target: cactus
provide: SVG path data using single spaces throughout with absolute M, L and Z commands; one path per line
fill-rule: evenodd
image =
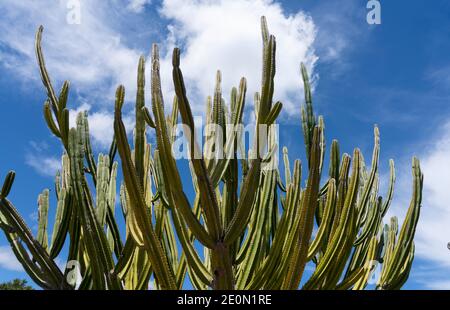
M 324 118 L 315 116 L 309 79 L 305 66 L 301 65 L 306 104 L 300 110 L 307 162 L 306 186 L 302 187 L 302 165 L 298 159 L 291 164 L 287 148 L 283 148 L 284 178 L 272 160 L 278 145 L 273 129 L 283 104 L 273 100 L 276 40 L 269 32 L 264 16 L 262 20 L 263 62 L 261 91 L 254 96 L 255 120 L 255 142 L 251 149 L 244 148 L 240 132 L 226 132 L 220 137 L 215 133 L 206 139 L 202 153 L 195 137 L 195 127 L 181 68 L 179 48 L 174 49 L 172 62 L 175 93 L 171 114 L 166 115 L 160 79 L 158 47 L 153 44 L 151 60 L 151 113 L 145 105 L 145 58 L 139 59 L 133 144 L 129 142 L 122 118 L 125 90 L 123 86 L 117 87 L 114 118 L 114 137 L 109 154 L 99 154 L 96 161 L 91 145 L 87 112 L 78 114 L 75 128 L 69 128 L 67 103 L 70 84 L 65 81 L 59 94 L 55 92 L 46 69 L 41 44 L 43 28 L 39 28 L 36 37 L 36 53 L 42 79 L 48 98 L 44 104 L 44 118 L 50 130 L 64 147 L 61 169 L 55 177 L 56 211 L 51 237 L 48 238 L 48 213 L 53 212 L 48 190 L 44 190 L 38 197 L 39 223 L 37 235 L 33 235 L 11 202 L 7 198 L 15 177 L 14 171 L 7 175 L 0 193 L 0 226 L 19 261 L 35 283 L 45 289 L 147 289 L 151 280 L 160 289 L 182 289 L 187 276 L 195 289 L 365 289 L 377 261 L 382 265 L 376 289 L 399 289 L 407 281 L 414 256 L 414 235 L 420 211 L 423 178 L 418 159 L 413 159 L 413 192 L 410 206 L 400 231 L 395 216 L 387 226 L 382 224 L 393 197 L 395 175 L 394 162 L 390 160 L 390 177 L 388 191 L 384 198 L 378 193 L 380 136 L 379 129 L 374 127 L 374 145 L 370 170 L 366 166 L 360 150 L 356 148 L 352 156 L 340 153 L 338 140 L 332 140 L 328 176 L 322 179 L 325 154 Z M 208 98 L 206 108 L 207 125 L 241 125 L 246 98 L 246 79 L 242 78 L 238 87 L 232 88 L 230 103 L 226 104 L 221 88 L 221 75 L 218 71 L 214 95 Z M 174 131 L 180 115 L 189 147 L 191 174 L 196 197 L 188 197 L 172 151 Z M 67 261 L 78 261 L 82 280 L 78 285 L 68 280 L 68 270 L 61 271 L 55 261 L 67 241 L 68 245 Z M 117 223 L 116 205 L 120 204 L 126 225 L 124 239 Z M 222 146 L 227 155 L 230 151 L 234 156 L 222 158 L 207 156 L 217 151 Z M 147 142 L 146 133 L 154 129 L 157 144 L 153 147 Z M 307 263 L 314 267 L 311 275 L 302 282 L 303 274 Z M 117 185 L 117 175 L 120 170 L 123 182 Z M 116 194 L 119 189 L 120 197 L 116 203 Z M 236 158 L 238 151 L 243 158 Z

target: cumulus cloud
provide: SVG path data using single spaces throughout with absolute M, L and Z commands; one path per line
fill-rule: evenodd
M 103 150 L 108 149 L 111 144 L 113 136 L 113 129 L 114 117 L 111 112 L 104 110 L 92 111 L 91 105 L 84 103 L 77 108 L 70 110 L 70 120 L 69 118 L 70 127 L 76 127 L 76 118 L 79 113 L 87 111 L 88 113 L 89 129 L 91 138 L 91 142 L 94 148 L 98 150 Z M 56 157 L 51 154 L 49 146 L 45 141 L 39 142 L 31 141 L 25 155 L 25 163 L 36 171 L 39 175 L 50 177 L 54 177 L 57 171 L 61 169 L 61 161 L 60 157 Z M 132 132 L 134 121 L 134 117 L 126 113 L 123 118 L 124 125 L 128 133 Z
M 409 283 L 413 285 L 418 285 L 427 289 L 438 290 L 443 290 L 450 289 L 450 282 L 447 275 L 448 275 L 450 271 L 450 265 L 445 266 L 438 264 L 431 264 L 426 261 L 421 261 L 420 259 L 416 259 L 410 275 Z
M 432 81 L 435 85 L 442 87 L 444 90 L 449 91 L 450 85 L 450 65 L 449 65 L 438 68 L 434 68 L 434 69 L 429 71 L 426 76 L 427 79 Z
M 60 169 L 60 161 L 58 158 L 52 157 L 43 157 L 39 155 L 29 154 L 28 154 L 26 158 L 26 163 L 40 174 L 44 176 L 49 176 L 53 177 L 58 169 Z
M 69 114 L 70 116 L 69 122 L 71 127 L 76 127 L 76 118 L 79 113 L 84 112 L 88 112 L 88 116 L 89 130 L 91 137 L 91 141 L 94 146 L 103 149 L 109 147 L 112 141 L 113 135 L 113 130 L 114 116 L 112 112 L 105 110 L 92 111 L 92 106 L 86 103 L 82 103 L 77 109 L 72 109 Z M 127 131 L 128 132 L 132 131 L 134 122 L 133 116 L 129 115 L 124 115 L 123 120 L 124 124 Z
M 30 149 L 26 151 L 25 159 L 25 163 L 36 171 L 39 175 L 45 176 L 54 177 L 56 172 L 60 169 L 61 162 L 59 158 L 52 156 L 47 155 L 49 146 L 44 142 L 40 142 L 30 141 Z
M 67 19 L 72 12 L 66 0 L 19 1 L 5 0 L 0 3 L 3 21 L 0 25 L 0 65 L 18 76 L 20 80 L 40 84 L 34 52 L 34 32 L 40 24 L 44 25 L 43 47 L 48 69 L 56 90 L 66 78 L 71 81 L 73 96 L 68 107 L 76 111 L 89 107 L 91 133 L 96 144 L 103 147 L 108 145 L 112 135 L 112 106 L 115 89 L 119 84 L 125 84 L 127 102 L 133 101 L 136 89 L 136 72 L 139 55 L 148 53 L 149 45 L 140 49 L 140 44 L 134 44 L 135 32 L 126 22 L 151 2 L 146 0 L 116 0 L 108 2 L 98 0 L 80 1 L 80 24 L 70 24 Z M 260 90 L 262 49 L 260 29 L 260 16 L 266 15 L 270 31 L 277 37 L 277 69 L 275 93 L 275 100 L 282 100 L 286 116 L 299 112 L 299 106 L 302 101 L 302 84 L 299 70 L 300 62 L 304 62 L 311 74 L 317 59 L 313 46 L 316 35 L 316 28 L 312 18 L 302 11 L 287 13 L 278 2 L 270 0 L 236 0 L 232 1 L 216 0 L 212 1 L 200 0 L 165 0 L 160 4 L 154 4 L 153 9 L 160 14 L 161 20 L 167 27 L 168 32 L 160 31 L 162 56 L 162 79 L 167 102 L 171 102 L 173 91 L 171 72 L 171 52 L 175 44 L 182 47 L 182 67 L 195 114 L 202 114 L 206 96 L 212 93 L 216 69 L 222 70 L 224 97 L 228 100 L 231 86 L 237 86 L 241 77 L 245 76 L 248 81 L 247 105 L 252 105 L 253 93 Z M 30 157 L 28 163 L 39 162 L 40 158 Z M 147 18 L 145 27 L 156 28 Z M 51 160 L 46 163 L 53 166 L 56 161 Z M 125 6 L 129 10 L 119 10 Z
M 425 286 L 430 289 L 435 290 L 450 290 L 450 280 L 444 280 L 440 281 L 428 281 L 424 283 Z
M 418 226 L 416 243 L 418 255 L 438 263 L 450 266 L 450 252 L 446 245 L 450 240 L 450 190 L 450 122 L 443 127 L 440 135 L 434 142 L 430 149 L 421 156 L 421 163 L 424 175 L 424 198 L 422 211 Z
M 151 4 L 151 0 L 129 0 L 129 4 L 127 6 L 128 9 L 133 12 L 138 13 L 142 12 L 144 10 L 145 6 Z
M 316 31 L 313 20 L 303 12 L 287 13 L 279 3 L 269 0 L 239 0 L 231 1 L 217 0 L 213 1 L 195 0 L 164 0 L 160 11 L 163 17 L 169 19 L 168 53 L 165 57 L 162 65 L 163 85 L 167 91 L 171 91 L 171 61 L 172 45 L 182 46 L 181 65 L 195 110 L 198 114 L 203 109 L 206 96 L 212 94 L 214 87 L 216 70 L 221 69 L 224 95 L 227 100 L 232 86 L 237 86 L 242 75 L 248 79 L 248 102 L 252 101 L 253 93 L 260 90 L 262 63 L 262 46 L 260 30 L 260 16 L 266 15 L 270 32 L 277 37 L 277 74 L 275 80 L 275 99 L 283 102 L 285 111 L 289 114 L 298 113 L 301 100 L 302 86 L 300 71 L 300 62 L 304 62 L 311 73 L 317 59 L 313 47 Z
M 16 258 L 10 247 L 11 246 L 0 246 L 0 267 L 8 270 L 22 272 L 20 271 L 24 271 L 22 266 Z
M 317 35 L 314 46 L 322 64 L 332 64 L 332 70 L 328 74 L 338 75 L 343 72 L 350 66 L 352 61 L 348 57 L 350 51 L 358 48 L 358 46 L 363 44 L 372 31 L 368 24 L 361 23 L 361 18 L 365 13 L 365 6 L 357 1 L 345 1 L 317 1 L 311 9 L 311 14 L 317 27 Z
M 60 0 L 23 1 L 5 0 L 0 2 L 0 9 L 2 13 L 2 23 L 0 23 L 0 64 L 17 74 L 22 79 L 30 79 L 39 82 L 40 77 L 37 68 L 34 52 L 34 34 L 40 24 L 44 26 L 43 47 L 47 66 L 56 88 L 66 79 L 70 80 L 76 89 L 85 93 L 89 94 L 89 99 L 97 104 L 104 102 L 104 97 L 113 98 L 115 87 L 119 84 L 124 84 L 131 94 L 136 87 L 135 73 L 140 52 L 125 45 L 123 35 L 114 29 L 113 22 L 117 20 L 115 10 L 121 4 L 116 1 L 110 2 L 97 0 L 81 1 L 79 6 L 80 24 L 72 24 L 68 18 L 74 14 L 78 14 L 78 7 L 68 6 L 68 1 Z
M 437 136 L 430 140 L 430 143 L 416 156 L 420 159 L 424 180 L 423 195 L 421 212 L 415 235 L 416 256 L 428 262 L 431 262 L 434 269 L 440 269 L 446 270 L 450 268 L 450 252 L 446 245 L 450 240 L 450 198 L 450 122 L 438 130 Z M 394 215 L 398 216 L 400 224 L 402 222 L 409 204 L 412 191 L 412 177 L 410 163 L 404 163 L 398 165 L 396 188 L 395 192 L 394 203 L 389 211 L 388 217 Z M 428 273 L 433 271 L 427 270 Z

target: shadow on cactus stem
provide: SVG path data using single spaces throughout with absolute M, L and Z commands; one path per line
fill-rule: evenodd
M 266 21 L 262 16 L 263 64 L 261 90 L 254 97 L 255 116 L 255 141 L 251 151 L 244 146 L 240 134 L 233 132 L 211 137 L 201 146 L 196 142 L 193 117 L 181 69 L 179 48 L 173 50 L 172 70 L 175 95 L 171 113 L 166 115 L 161 87 L 158 46 L 153 45 L 151 60 L 151 113 L 145 105 L 145 58 L 141 57 L 138 64 L 134 135 L 132 143 L 128 140 L 122 118 L 125 90 L 123 86 L 117 87 L 114 120 L 114 138 L 108 154 L 99 154 L 96 160 L 91 147 L 87 112 L 78 113 L 76 127 L 70 129 L 67 103 L 70 85 L 65 81 L 59 93 L 54 90 L 46 69 L 41 44 L 43 28 L 38 29 L 36 37 L 36 53 L 42 79 L 48 98 L 44 104 L 43 113 L 47 126 L 64 147 L 60 170 L 55 177 L 56 213 L 50 239 L 48 235 L 49 190 L 44 190 L 38 199 L 39 225 L 37 236 L 33 235 L 23 219 L 8 198 L 16 173 L 10 172 L 6 177 L 0 195 L 0 225 L 16 256 L 33 281 L 43 289 L 147 289 L 149 284 L 158 289 L 183 289 L 187 276 L 195 289 L 297 289 L 303 282 L 302 289 L 366 289 L 376 263 L 382 265 L 376 284 L 376 289 L 399 289 L 407 281 L 414 256 L 414 235 L 420 211 L 423 178 L 418 159 L 412 161 L 413 189 L 410 206 L 400 230 L 395 216 L 384 226 L 383 221 L 393 197 L 395 178 L 394 162 L 390 160 L 390 177 L 388 191 L 384 196 L 380 196 L 378 171 L 380 140 L 378 127 L 374 127 L 374 146 L 370 168 L 366 166 L 363 156 L 357 147 L 352 155 L 340 153 L 338 141 L 332 140 L 328 172 L 324 172 L 325 143 L 324 120 L 314 114 L 311 90 L 306 69 L 301 66 L 306 103 L 300 108 L 307 163 L 303 173 L 307 176 L 306 187 L 301 186 L 302 166 L 299 160 L 290 162 L 287 148 L 283 148 L 284 177 L 280 175 L 277 164 L 270 169 L 263 169 L 264 164 L 269 161 L 278 142 L 271 129 L 282 108 L 282 103 L 273 100 L 274 87 L 276 40 L 269 32 Z M 227 125 L 241 125 L 246 97 L 246 79 L 242 78 L 238 87 L 232 89 L 230 102 L 226 105 L 221 88 L 221 77 L 218 73 L 214 95 L 207 102 L 206 122 L 223 128 Z M 183 180 L 173 155 L 174 131 L 180 116 L 191 156 L 190 167 L 196 197 L 188 197 L 184 191 Z M 70 268 L 61 271 L 55 262 L 65 243 L 69 243 L 65 255 L 69 266 L 76 265 L 81 278 L 75 276 Z M 117 224 L 116 204 L 121 206 L 126 225 L 124 239 Z M 235 156 L 227 157 L 207 157 L 206 152 L 216 152 L 220 147 Z M 151 146 L 145 138 L 150 130 L 156 135 L 156 145 Z M 302 281 L 306 263 L 314 267 L 311 275 Z M 116 182 L 118 172 L 122 174 L 122 184 Z M 120 192 L 120 199 L 116 202 L 116 192 Z M 237 160 L 237 152 L 245 156 Z

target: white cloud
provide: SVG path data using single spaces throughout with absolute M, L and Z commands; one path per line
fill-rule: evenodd
M 44 25 L 43 48 L 47 66 L 55 88 L 58 90 L 63 80 L 70 80 L 75 90 L 89 95 L 89 99 L 96 104 L 106 101 L 97 99 L 113 98 L 115 88 L 120 84 L 124 84 L 131 95 L 136 88 L 136 70 L 140 51 L 127 47 L 124 42 L 124 35 L 114 30 L 114 22 L 120 19 L 115 16 L 118 5 L 117 1 L 109 2 L 97 0 L 81 1 L 81 24 L 71 24 L 67 22 L 67 16 L 71 11 L 66 7 L 67 1 L 56 1 L 52 0 L 30 1 L 3 0 L 0 4 L 0 9 L 2 13 L 2 21 L 0 25 L 0 52 L 0 64 L 14 72 L 22 79 L 31 79 L 37 82 L 40 78 L 37 68 L 34 51 L 34 35 L 39 25 Z
M 316 30 L 312 19 L 301 11 L 294 14 L 286 13 L 279 3 L 269 0 L 206 1 L 202 0 L 164 0 L 160 11 L 163 16 L 169 19 L 170 36 L 167 40 L 169 49 L 161 67 L 164 87 L 166 92 L 172 89 L 171 80 L 171 43 L 183 47 L 181 58 L 181 65 L 188 89 L 194 107 L 194 111 L 198 113 L 204 110 L 204 103 L 207 95 L 211 95 L 214 88 L 216 69 L 222 70 L 224 98 L 228 99 L 231 87 L 238 85 L 241 77 L 246 76 L 248 84 L 247 104 L 252 103 L 253 93 L 260 90 L 262 63 L 262 46 L 260 30 L 260 16 L 266 15 L 270 32 L 277 37 L 277 72 L 275 80 L 275 100 L 281 100 L 284 104 L 284 109 L 290 114 L 299 112 L 299 107 L 302 100 L 302 85 L 300 71 L 300 62 L 304 62 L 311 73 L 317 58 L 314 53 L 313 46 Z M 166 101 L 170 101 L 171 97 L 166 96 Z
M 364 9 L 364 5 L 357 1 L 317 1 L 311 9 L 311 13 L 317 28 L 317 37 L 314 45 L 322 63 L 331 63 L 332 67 L 331 74 L 337 75 L 341 73 L 351 64 L 352 60 L 347 57 L 350 51 L 358 48 L 358 46 L 364 43 L 371 31 L 371 29 L 362 18 L 362 9 Z
M 56 172 L 60 169 L 61 164 L 59 159 L 54 157 L 46 157 L 42 155 L 38 154 L 38 155 L 30 153 L 29 152 L 26 156 L 26 164 L 35 169 L 35 171 L 44 176 L 47 176 L 54 177 Z
M 420 263 L 415 263 L 412 269 L 410 277 L 410 282 L 413 286 L 415 284 L 427 289 L 438 290 L 443 290 L 450 289 L 450 282 L 447 275 L 449 274 L 450 270 L 450 266 L 443 266 L 439 264 L 424 264 Z
M 91 141 L 94 147 L 98 147 L 102 149 L 108 148 L 110 146 L 113 136 L 113 131 L 114 117 L 113 113 L 109 111 L 103 110 L 92 112 L 92 106 L 86 103 L 84 103 L 76 109 L 70 111 L 70 117 L 69 122 L 71 127 L 76 127 L 76 118 L 78 113 L 86 111 L 88 112 L 88 118 L 89 130 L 91 137 Z M 129 115 L 125 115 L 123 118 L 124 125 L 127 130 L 127 132 L 131 132 L 134 125 L 134 120 L 133 116 Z
M 151 4 L 151 0 L 129 0 L 129 3 L 127 7 L 130 11 L 137 13 L 139 13 L 143 11 L 146 5 L 147 5 Z
M 54 177 L 56 173 L 60 168 L 61 162 L 59 158 L 47 155 L 49 147 L 45 142 L 39 142 L 31 141 L 29 144 L 30 148 L 25 155 L 25 163 L 29 166 L 33 168 L 39 175 L 45 176 Z
M 450 290 L 450 280 L 430 280 L 432 281 L 428 281 L 424 282 L 424 285 L 428 288 L 434 290 Z
M 27 82 L 33 80 L 39 86 L 40 82 L 34 52 L 34 34 L 39 24 L 44 25 L 43 48 L 48 69 L 56 90 L 66 78 L 71 81 L 72 91 L 76 100 L 71 99 L 68 107 L 75 111 L 80 110 L 84 105 L 89 107 L 91 132 L 95 143 L 103 147 L 108 146 L 112 136 L 112 117 L 115 88 L 121 83 L 126 87 L 127 101 L 134 100 L 136 85 L 136 72 L 139 55 L 145 53 L 136 45 L 130 46 L 136 31 L 130 27 L 128 22 L 133 16 L 131 10 L 119 10 L 125 6 L 138 12 L 150 1 L 115 0 L 110 2 L 97 0 L 81 1 L 81 25 L 72 25 L 67 22 L 68 9 L 65 1 L 44 0 L 40 1 L 25 1 L 5 0 L 0 3 L 2 18 L 0 25 L 0 64 Z M 161 48 L 164 52 L 162 63 L 162 75 L 166 102 L 170 103 L 172 98 L 171 57 L 172 48 L 175 44 L 183 46 L 182 66 L 194 112 L 198 114 L 202 113 L 206 96 L 212 93 L 216 69 L 222 69 L 224 97 L 228 100 L 231 86 L 237 86 L 241 77 L 246 76 L 248 83 L 247 105 L 251 105 L 254 91 L 260 91 L 262 47 L 260 29 L 260 15 L 266 15 L 270 31 L 277 37 L 277 70 L 274 100 L 282 100 L 286 114 L 298 114 L 303 92 L 299 68 L 300 62 L 305 62 L 311 74 L 317 58 L 314 53 L 313 44 L 316 34 L 316 28 L 311 18 L 302 12 L 286 13 L 280 4 L 272 0 L 198 1 L 164 0 L 159 12 L 168 24 L 169 35 L 161 41 Z M 29 164 L 41 162 L 41 158 L 30 156 Z M 154 24 L 146 20 L 146 27 L 155 28 Z M 46 164 L 54 166 L 56 161 L 48 159 Z
M 450 251 L 447 247 L 447 243 L 450 242 L 450 139 L 450 122 L 441 128 L 438 135 L 430 140 L 428 147 L 426 147 L 416 156 L 420 159 L 421 167 L 424 177 L 423 195 L 421 212 L 416 231 L 415 239 L 416 251 L 416 256 L 430 262 L 434 268 L 450 268 Z M 397 179 L 394 199 L 394 203 L 389 212 L 388 216 L 397 215 L 400 223 L 402 222 L 409 204 L 412 191 L 412 177 L 410 164 L 403 163 L 398 166 Z
M 450 266 L 450 252 L 446 245 L 450 240 L 450 148 L 450 122 L 443 127 L 440 137 L 434 141 L 430 149 L 421 156 L 421 164 L 424 175 L 424 182 L 423 205 L 421 216 L 418 227 L 416 241 L 418 255 L 433 261 Z
M 11 246 L 0 246 L 0 267 L 8 270 L 21 272 L 23 271 L 23 267 L 22 266 L 16 258 L 10 247 Z
M 450 65 L 449 65 L 438 68 L 435 68 L 429 71 L 426 75 L 427 79 L 432 81 L 435 85 L 440 86 L 445 90 L 448 91 L 450 86 Z

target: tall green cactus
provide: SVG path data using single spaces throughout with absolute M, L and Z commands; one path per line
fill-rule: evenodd
M 378 192 L 380 137 L 378 127 L 374 128 L 374 146 L 370 170 L 366 168 L 364 159 L 359 149 L 355 149 L 352 156 L 340 153 L 338 140 L 332 140 L 328 176 L 322 179 L 325 151 L 324 119 L 314 114 L 311 89 L 305 66 L 301 66 L 305 95 L 305 105 L 300 109 L 307 159 L 306 186 L 302 187 L 302 165 L 297 159 L 291 167 L 287 148 L 283 148 L 284 181 L 275 160 L 278 144 L 273 126 L 282 108 L 282 103 L 273 101 L 274 86 L 276 39 L 269 33 L 264 16 L 262 20 L 263 62 L 261 91 L 254 96 L 255 123 L 255 142 L 251 149 L 244 148 L 240 131 L 222 131 L 222 137 L 215 132 L 207 138 L 201 150 L 195 137 L 195 125 L 181 69 L 180 50 L 175 47 L 172 60 L 175 95 L 171 113 L 166 116 L 159 72 L 160 68 L 158 47 L 153 44 L 151 62 L 151 97 L 152 113 L 145 107 L 145 58 L 140 58 L 138 68 L 134 137 L 131 147 L 122 119 L 125 91 L 123 86 L 117 87 L 114 120 L 114 138 L 108 155 L 99 154 L 97 162 L 91 146 L 87 112 L 78 114 L 75 128 L 69 128 L 69 112 L 67 104 L 70 83 L 65 81 L 58 96 L 55 92 L 45 66 L 41 43 L 43 28 L 39 28 L 36 37 L 36 52 L 42 79 L 48 98 L 44 104 L 44 117 L 50 130 L 64 145 L 61 169 L 55 177 L 56 210 L 52 233 L 49 241 L 48 213 L 53 211 L 50 204 L 49 190 L 44 190 L 38 197 L 39 228 L 35 238 L 8 198 L 15 175 L 13 171 L 8 174 L 0 194 L 0 226 L 18 259 L 32 279 L 44 289 L 147 289 L 152 275 L 157 289 L 183 289 L 187 274 L 193 287 L 199 289 L 299 289 L 307 263 L 314 267 L 314 272 L 304 282 L 302 289 L 365 289 L 377 261 L 382 266 L 376 289 L 399 289 L 407 280 L 414 256 L 414 235 L 420 211 L 423 178 L 418 160 L 413 158 L 413 192 L 410 206 L 400 231 L 395 217 L 388 225 L 382 225 L 393 196 L 395 177 L 394 162 L 390 160 L 390 181 L 385 199 Z M 216 125 L 223 129 L 228 125 L 242 125 L 247 88 L 245 77 L 232 90 L 228 106 L 222 94 L 221 75 L 218 71 L 214 95 L 207 100 L 206 125 Z M 172 149 L 179 115 L 183 124 L 189 147 L 191 176 L 195 193 L 194 197 L 188 197 Z M 78 285 L 69 279 L 69 270 L 61 271 L 55 261 L 68 241 L 67 262 L 78 262 L 82 279 Z M 118 227 L 115 209 L 120 204 L 125 221 L 124 234 Z M 146 138 L 147 130 L 155 130 L 156 146 L 151 147 Z M 222 148 L 229 156 L 222 158 L 209 156 Z M 117 185 L 118 170 L 122 173 L 123 184 Z M 117 151 L 120 157 L 121 168 L 115 158 Z M 120 199 L 115 201 L 119 189 Z

